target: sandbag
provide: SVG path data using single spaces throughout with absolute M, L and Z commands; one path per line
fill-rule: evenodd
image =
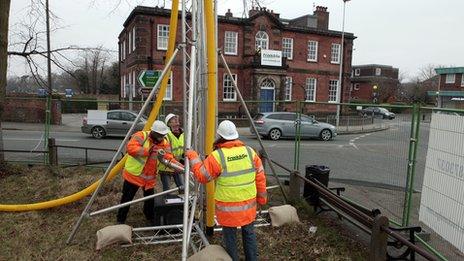
M 296 208 L 290 205 L 283 205 L 281 206 L 277 206 L 269 208 L 269 214 L 271 219 L 271 223 L 273 227 L 278 227 L 288 223 L 295 222 L 300 223 Z
M 132 227 L 124 224 L 119 224 L 121 225 L 116 225 L 108 226 L 97 231 L 97 235 L 96 250 L 99 250 L 107 246 L 115 243 L 126 244 L 132 244 Z
M 186 260 L 190 261 L 232 261 L 232 258 L 231 258 L 223 247 L 219 245 L 209 245 L 204 248 L 200 251 L 191 256 Z

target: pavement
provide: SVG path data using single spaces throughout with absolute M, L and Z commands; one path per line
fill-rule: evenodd
M 59 125 L 51 125 L 50 131 L 55 132 L 81 132 L 82 121 L 85 114 L 63 114 L 62 119 L 63 124 Z M 337 131 L 338 135 L 366 133 L 380 131 L 388 129 L 391 125 L 387 122 L 377 122 L 379 123 L 370 124 L 359 126 L 338 126 Z M 45 125 L 42 123 L 34 123 L 12 122 L 2 122 L 2 129 L 7 130 L 21 130 L 36 131 L 40 131 L 45 129 Z M 241 127 L 237 128 L 240 135 L 247 136 L 253 136 L 250 131 L 250 127 Z

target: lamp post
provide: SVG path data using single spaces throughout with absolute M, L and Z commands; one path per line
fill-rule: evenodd
M 341 92 L 343 70 L 344 54 L 344 34 L 345 18 L 345 14 L 346 2 L 351 1 L 349 0 L 342 0 L 343 2 L 343 9 L 342 30 L 341 45 L 340 58 L 339 79 L 337 86 L 337 91 L 336 95 L 337 99 L 337 103 L 340 103 L 342 95 Z M 337 128 L 339 126 L 340 114 L 341 106 L 337 105 L 336 120 L 336 124 Z

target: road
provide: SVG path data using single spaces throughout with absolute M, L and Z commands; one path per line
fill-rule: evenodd
M 331 170 L 331 180 L 347 183 L 380 186 L 386 186 L 403 187 L 405 183 L 408 164 L 408 157 L 410 121 L 399 119 L 390 121 L 391 126 L 388 130 L 364 134 L 346 135 L 337 136 L 334 140 L 327 142 L 316 140 L 302 140 L 301 145 L 299 170 L 304 172 L 305 165 L 315 164 L 329 166 Z M 77 146 L 97 148 L 117 149 L 123 138 L 112 137 L 99 140 L 95 140 L 88 135 L 77 132 L 51 132 L 51 137 L 55 137 L 57 145 Z M 43 132 L 37 131 L 3 130 L 5 149 L 32 150 L 43 150 L 43 144 L 39 143 Z M 275 141 L 265 140 L 264 144 L 272 158 L 288 167 L 293 168 L 295 144 L 293 140 L 283 140 Z M 428 124 L 421 124 L 420 143 L 418 147 L 418 161 L 414 183 L 416 188 L 420 188 L 422 184 L 428 137 Z M 59 148 L 59 163 L 81 163 L 85 161 L 85 152 L 82 150 Z M 7 153 L 7 160 L 22 160 L 39 161 L 43 160 L 43 155 L 30 153 Z M 111 160 L 113 152 L 88 151 L 88 161 L 97 162 Z M 259 147 L 257 140 L 251 136 L 241 136 L 244 142 L 255 148 Z M 287 174 L 282 170 L 278 169 L 278 174 Z M 268 174 L 271 170 L 267 169 Z

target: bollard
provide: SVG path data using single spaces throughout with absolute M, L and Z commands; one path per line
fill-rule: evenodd
M 303 181 L 296 175 L 295 174 L 299 172 L 294 171 L 290 173 L 289 187 L 290 193 L 290 198 L 295 201 L 301 199 L 302 195 L 302 189 Z
M 376 216 L 374 219 L 374 223 L 372 229 L 369 256 L 368 260 L 373 261 L 383 260 L 387 260 L 387 243 L 388 235 L 382 228 L 388 227 L 389 221 L 386 216 Z
M 57 148 L 55 145 L 55 139 L 53 138 L 49 138 L 48 141 L 48 150 L 49 164 L 53 166 L 57 166 L 58 165 L 58 161 Z

